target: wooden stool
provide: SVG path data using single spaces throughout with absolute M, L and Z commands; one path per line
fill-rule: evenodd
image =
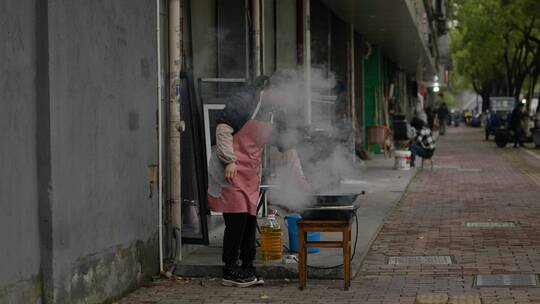
M 344 288 L 346 291 L 350 287 L 351 275 L 350 261 L 351 249 L 351 220 L 298 220 L 298 234 L 299 240 L 298 247 L 299 265 L 298 263 L 299 281 L 299 289 L 302 290 L 305 288 L 307 279 L 307 248 L 310 247 L 333 248 L 343 248 Z M 307 232 L 342 232 L 342 241 L 319 241 L 313 242 L 307 241 Z

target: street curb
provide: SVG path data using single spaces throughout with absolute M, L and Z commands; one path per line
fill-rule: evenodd
M 398 209 L 403 201 L 408 195 L 410 186 L 414 182 L 417 177 L 418 172 L 417 170 L 408 183 L 404 190 L 396 201 L 393 203 L 394 205 L 388 212 L 377 229 L 372 238 L 368 243 L 368 250 L 358 257 L 359 261 L 359 264 L 356 268 L 354 263 L 352 267 L 353 268 L 352 277 L 355 278 L 359 273 L 363 264 L 364 260 L 368 254 L 371 247 L 390 216 Z M 353 263 L 358 259 L 354 258 Z

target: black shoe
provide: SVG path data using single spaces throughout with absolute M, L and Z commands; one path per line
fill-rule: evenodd
M 256 272 L 256 268 L 252 266 L 250 267 L 244 267 L 242 268 L 243 270 L 247 275 L 255 277 L 257 281 L 256 281 L 255 285 L 264 285 L 264 281 L 262 277 Z
M 250 275 L 243 271 L 238 267 L 223 267 L 223 274 L 222 285 L 227 286 L 240 287 L 242 288 L 251 286 L 257 283 L 257 279 L 252 275 Z

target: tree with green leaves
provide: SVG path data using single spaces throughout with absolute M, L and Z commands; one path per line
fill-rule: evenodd
M 483 97 L 483 109 L 487 108 L 490 96 L 499 95 L 514 96 L 518 101 L 525 86 L 528 90 L 527 97 L 531 97 L 540 75 L 540 22 L 537 18 L 540 12 L 540 2 L 536 0 L 452 0 L 452 15 L 456 26 L 451 29 L 453 59 L 457 76 L 475 89 L 477 93 Z

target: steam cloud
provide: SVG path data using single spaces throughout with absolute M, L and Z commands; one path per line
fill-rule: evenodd
M 313 203 L 313 194 L 324 194 L 339 193 L 340 183 L 342 179 L 358 177 L 358 166 L 354 166 L 353 158 L 355 154 L 351 140 L 354 135 L 348 115 L 341 115 L 346 108 L 347 102 L 346 96 L 347 92 L 343 85 L 336 82 L 335 75 L 321 69 L 312 69 L 312 94 L 313 124 L 307 128 L 304 123 L 305 86 L 303 72 L 294 70 L 282 71 L 272 76 L 270 88 L 264 91 L 264 103 L 284 112 L 281 118 L 287 130 L 279 137 L 286 142 L 297 142 L 296 149 L 300 158 L 303 171 L 309 186 L 302 182 L 284 154 L 279 153 L 275 148 L 269 149 L 269 169 L 271 173 L 269 183 L 280 187 L 270 191 L 270 199 L 272 204 L 281 206 L 293 211 L 299 211 Z M 362 160 L 357 159 L 356 164 L 361 164 Z

